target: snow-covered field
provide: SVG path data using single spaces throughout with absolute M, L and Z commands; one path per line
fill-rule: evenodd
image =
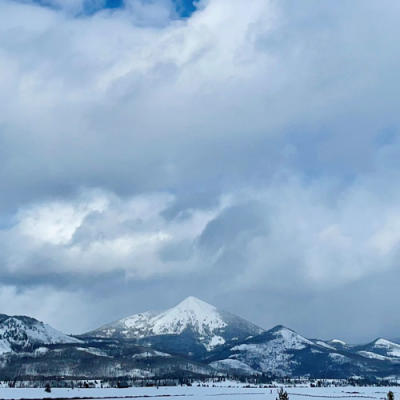
M 7 399 L 77 398 L 117 399 L 130 398 L 165 398 L 177 399 L 188 397 L 194 400 L 210 400 L 216 396 L 219 400 L 237 399 L 256 400 L 262 399 L 273 400 L 277 397 L 277 389 L 273 389 L 258 387 L 253 387 L 247 388 L 233 384 L 220 387 L 183 387 L 179 386 L 175 387 L 145 388 L 136 387 L 124 389 L 105 388 L 81 389 L 75 389 L 53 388 L 51 393 L 46 393 L 44 389 L 34 388 L 0 388 L 0 399 Z M 329 398 L 336 399 L 384 399 L 389 390 L 394 391 L 395 399 L 400 397 L 400 387 L 389 388 L 383 387 L 336 387 L 322 388 L 288 387 L 287 390 L 290 399 L 300 400 L 311 399 L 325 399 Z

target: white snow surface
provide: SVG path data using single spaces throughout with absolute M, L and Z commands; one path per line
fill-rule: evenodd
M 388 356 L 397 358 L 400 357 L 400 345 L 398 344 L 382 338 L 379 338 L 374 342 L 373 347 L 377 349 L 384 350 Z
M 336 350 L 336 348 L 332 346 L 331 346 L 325 342 L 321 340 L 316 340 L 315 343 L 316 344 L 322 347 L 332 350 Z
M 211 350 L 217 346 L 221 345 L 225 343 L 225 339 L 222 337 L 217 335 L 212 337 L 208 344 L 206 344 L 206 346 L 207 350 Z
M 141 313 L 130 316 L 123 319 L 121 321 L 126 328 L 131 329 L 137 329 L 139 333 L 140 331 L 147 328 L 152 318 L 156 316 L 156 314 L 149 312 L 143 312 L 145 313 Z
M 337 339 L 334 339 L 330 340 L 330 344 L 331 343 L 339 344 L 345 346 L 347 345 L 347 343 L 341 340 Z
M 227 325 L 215 307 L 201 300 L 194 297 L 188 297 L 176 306 L 155 317 L 153 320 L 153 332 L 156 334 L 180 334 L 186 327 L 190 326 L 195 329 L 195 331 L 201 335 L 206 335 L 218 329 L 224 328 Z
M 43 388 L 0 388 L 0 398 L 8 400 L 13 399 L 63 398 L 81 398 L 122 399 L 127 397 L 144 398 L 157 398 L 164 396 L 172 399 L 183 400 L 187 397 L 193 400 L 210 400 L 216 397 L 220 400 L 244 399 L 249 400 L 275 400 L 278 388 L 266 388 L 254 386 L 247 387 L 237 382 L 221 382 L 221 384 L 208 383 L 208 387 L 194 385 L 190 387 L 185 386 L 167 387 L 150 387 L 146 388 L 140 387 L 135 387 L 123 389 L 105 388 L 80 389 L 52 388 L 51 393 L 46 393 Z M 304 400 L 309 396 L 315 400 L 338 399 L 361 399 L 379 400 L 385 397 L 389 390 L 393 391 L 395 398 L 400 397 L 400 387 L 337 387 L 315 388 L 301 386 L 297 387 L 285 387 L 291 400 Z
M 335 362 L 339 364 L 343 364 L 349 361 L 350 359 L 348 357 L 338 353 L 329 353 L 329 357 Z
M 76 347 L 76 350 L 84 352 L 98 356 L 105 357 L 110 357 L 105 352 L 100 350 L 96 348 L 88 347 L 87 348 L 81 347 Z
M 367 351 L 360 351 L 357 353 L 365 357 L 373 359 L 384 360 L 391 360 L 391 358 L 390 357 L 382 356 L 382 355 Z
M 2 354 L 11 352 L 12 350 L 10 345 L 9 342 L 4 339 L 1 339 L 0 342 L 0 355 Z
M 155 357 L 165 357 L 167 358 L 172 356 L 170 354 L 154 350 L 151 351 L 147 351 L 140 353 L 135 354 L 131 357 L 137 359 L 145 359 Z
M 243 372 L 252 375 L 259 373 L 250 367 L 250 366 L 243 362 L 236 359 L 227 359 L 223 360 L 217 361 L 210 363 L 210 366 L 218 370 L 226 371 L 227 369 L 229 370 L 233 370 Z
M 39 356 L 45 354 L 49 352 L 49 349 L 45 347 L 40 347 L 36 349 L 35 348 L 34 354 Z
M 313 345 L 314 343 L 308 339 L 287 328 L 283 327 L 275 333 L 277 340 L 281 342 L 283 346 L 287 349 L 295 349 L 297 350 L 302 349 L 308 345 Z

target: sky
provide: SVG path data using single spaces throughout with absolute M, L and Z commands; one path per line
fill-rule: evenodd
M 399 296 L 400 272 L 400 145 L 399 80 L 400 53 L 398 49 L 400 2 L 384 0 L 341 0 L 337 2 L 273 0 L 201 0 L 197 2 L 165 0 L 1 0 L 0 5 L 0 289 L 0 313 L 31 315 L 69 333 L 81 333 L 136 312 L 169 308 L 191 294 L 267 328 L 281 323 L 309 337 L 341 338 L 351 342 L 365 342 L 376 337 L 400 338 Z

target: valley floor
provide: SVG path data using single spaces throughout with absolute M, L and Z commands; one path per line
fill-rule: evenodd
M 154 399 L 161 398 L 183 400 L 187 397 L 193 400 L 226 400 L 238 400 L 242 399 L 249 400 L 274 400 L 277 396 L 277 389 L 273 389 L 258 387 L 245 387 L 233 384 L 220 387 L 196 387 L 198 386 L 186 387 L 179 386 L 173 387 L 151 387 L 147 388 L 135 387 L 125 389 L 105 388 L 79 389 L 53 388 L 51 393 L 47 393 L 41 388 L 0 388 L 0 399 L 41 399 L 45 398 L 60 399 L 116 399 L 143 398 Z M 290 400 L 321 399 L 373 399 L 380 400 L 386 398 L 386 395 L 389 390 L 393 391 L 395 399 L 400 398 L 400 387 L 388 388 L 390 387 L 337 387 L 319 388 L 297 387 L 286 387 Z

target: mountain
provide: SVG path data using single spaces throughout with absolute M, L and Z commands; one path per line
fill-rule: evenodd
M 36 319 L 25 316 L 9 316 L 4 314 L 0 314 L 0 354 L 21 351 L 26 351 L 31 349 L 38 345 L 43 344 L 72 343 L 81 343 L 81 340 L 67 335 Z
M 359 346 L 354 346 L 353 351 L 365 357 L 370 358 L 383 360 L 398 361 L 400 362 L 400 345 L 391 341 L 382 338 L 378 338 L 372 342 L 365 345 Z
M 205 353 L 228 343 L 235 343 L 263 332 L 263 329 L 239 317 L 227 312 L 219 310 L 215 307 L 195 297 L 188 297 L 174 307 L 160 313 L 147 312 L 136 314 L 106 325 L 84 335 L 83 337 L 134 339 L 140 344 L 156 346 L 164 351 L 195 356 Z
M 33 318 L 25 316 L 10 316 L 0 313 L 0 380 L 20 378 L 45 377 L 68 377 L 85 379 L 93 377 L 106 377 L 111 378 L 124 376 L 134 378 L 159 377 L 173 375 L 177 377 L 186 376 L 206 376 L 215 374 L 215 370 L 210 366 L 139 345 L 129 340 L 114 339 L 82 339 L 69 336 Z
M 310 340 L 283 326 L 278 326 L 257 336 L 247 339 L 242 343 L 232 347 L 214 351 L 208 359 L 209 365 L 222 371 L 240 374 L 250 375 L 263 373 L 271 376 L 292 377 L 307 376 L 319 378 L 347 378 L 353 376 L 381 377 L 400 373 L 400 364 L 389 363 L 382 359 L 372 359 L 352 350 L 339 350 L 328 343 L 317 339 Z
M 211 358 L 216 360 L 209 364 L 218 369 L 233 370 L 237 372 L 250 373 L 268 373 L 272 375 L 288 375 L 291 363 L 296 362 L 293 358 L 293 351 L 315 346 L 313 342 L 282 326 L 277 327 L 249 339 L 240 344 L 234 346 L 229 349 L 225 349 L 221 352 L 215 352 Z
M 309 339 L 286 327 L 279 325 L 267 331 L 239 317 L 224 311 L 194 297 L 188 297 L 176 306 L 160 313 L 152 312 L 140 313 L 106 325 L 79 337 L 68 336 L 41 322 L 29 317 L 0 314 L 0 380 L 9 379 L 56 377 L 94 379 L 127 377 L 136 378 L 189 377 L 196 378 L 226 374 L 239 376 L 264 375 L 272 378 L 281 377 L 338 378 L 360 377 L 375 380 L 382 378 L 400 378 L 400 344 L 381 338 L 365 345 L 349 345 L 338 339 L 329 340 Z

